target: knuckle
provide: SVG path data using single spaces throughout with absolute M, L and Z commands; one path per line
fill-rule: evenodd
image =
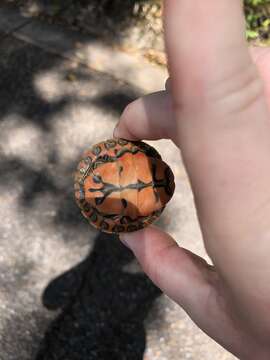
M 207 102 L 213 107 L 225 115 L 238 113 L 247 110 L 263 96 L 264 92 L 264 85 L 256 66 L 251 63 L 240 69 L 236 69 L 232 72 L 224 76 L 216 82 L 211 84 L 206 92 Z

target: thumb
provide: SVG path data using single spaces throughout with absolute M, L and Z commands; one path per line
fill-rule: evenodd
M 208 293 L 212 279 L 215 274 L 212 266 L 208 265 L 205 260 L 187 250 L 179 247 L 172 237 L 156 227 L 152 226 L 146 229 L 132 233 L 122 234 L 120 238 L 123 243 L 132 250 L 134 254 L 137 258 L 143 269 L 155 284 L 171 298 L 181 305 L 188 312 L 195 312 L 191 309 L 197 306 L 197 302 L 204 298 L 204 294 Z
M 132 250 L 140 263 L 143 269 L 158 287 L 165 292 L 168 296 L 181 305 L 194 322 L 207 334 L 225 348 L 241 359 L 256 358 L 252 354 L 258 354 L 263 351 L 258 346 L 255 339 L 246 335 L 246 331 L 241 328 L 230 302 L 228 302 L 228 295 L 225 291 L 221 279 L 213 266 L 208 265 L 205 260 L 189 251 L 178 246 L 176 242 L 167 234 L 155 227 L 151 226 L 143 230 L 133 233 L 121 234 L 121 241 Z

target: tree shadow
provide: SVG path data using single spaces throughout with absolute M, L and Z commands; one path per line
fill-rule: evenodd
M 117 359 L 142 360 L 145 347 L 145 335 L 144 321 L 155 300 L 162 293 L 143 273 L 131 273 L 123 268 L 132 262 L 134 258 L 131 252 L 122 245 L 117 236 L 101 233 L 96 237 L 94 248 L 86 259 L 81 263 L 52 281 L 43 292 L 43 304 L 48 309 L 61 311 L 47 331 L 35 360 L 55 359 L 86 360 L 92 359 L 109 360 Z
M 79 30 L 85 30 L 89 33 L 110 42 L 118 43 L 122 32 L 129 28 L 137 21 L 138 21 L 139 15 L 135 16 L 135 6 L 138 8 L 150 2 L 149 0 L 125 0 L 125 3 L 121 0 L 60 0 L 56 1 L 40 0 L 36 0 L 38 7 L 38 14 L 49 18 Z M 26 5 L 30 4 L 33 2 L 29 1 Z
M 115 113 L 120 114 L 128 103 L 136 99 L 140 94 L 138 90 L 131 86 L 126 84 L 119 85 L 114 78 L 107 74 L 102 74 L 96 71 L 90 70 L 82 67 L 72 71 L 78 81 L 83 80 L 92 83 L 101 83 L 103 86 L 97 95 L 82 97 L 74 92 L 70 92 L 50 101 L 41 96 L 38 91 L 35 81 L 38 75 L 45 73 L 58 67 L 60 71 L 59 75 L 64 80 L 63 83 L 67 89 L 72 88 L 73 84 L 64 78 L 67 76 L 67 69 L 62 66 L 64 59 L 56 55 L 48 54 L 41 49 L 15 39 L 7 38 L 1 40 L 0 46 L 3 50 L 3 56 L 0 62 L 0 82 L 4 85 L 0 87 L 0 107 L 1 111 L 0 122 L 8 115 L 18 114 L 42 129 L 44 131 L 50 131 L 51 120 L 58 114 L 63 113 L 65 109 L 71 102 L 80 104 L 81 103 L 99 107 Z
M 117 116 L 128 103 L 140 95 L 136 89 L 126 84 L 121 85 L 110 76 L 89 70 L 77 71 L 90 81 L 94 87 L 101 83 L 98 93 L 81 98 L 77 93 L 65 94 L 51 101 L 41 96 L 35 84 L 36 77 L 55 68 L 64 79 L 66 75 L 65 67 L 61 68 L 63 59 L 55 55 L 50 55 L 34 46 L 6 37 L 0 44 L 3 55 L 0 60 L 0 101 L 0 126 L 5 125 L 5 136 L 0 137 L 0 186 L 12 195 L 13 187 L 23 189 L 15 200 L 19 211 L 27 210 L 25 217 L 25 223 L 32 221 L 31 217 L 46 229 L 45 213 L 47 205 L 44 199 L 40 209 L 35 207 L 35 200 L 44 194 L 48 194 L 52 200 L 56 215 L 54 219 L 55 230 L 59 228 L 66 242 L 76 242 L 78 238 L 78 228 L 83 222 L 73 198 L 72 179 L 71 172 L 75 167 L 72 161 L 62 163 L 56 146 L 54 125 L 57 117 L 63 115 L 71 103 L 83 104 L 112 113 L 112 119 L 118 121 Z M 119 241 L 116 236 L 99 234 L 95 240 L 94 249 L 84 261 L 50 283 L 43 293 L 43 304 L 47 309 L 56 310 L 60 313 L 49 327 L 41 344 L 36 360 L 55 359 L 127 359 L 142 360 L 145 345 L 145 336 L 144 321 L 155 300 L 161 293 L 144 274 L 138 273 L 130 273 L 123 268 L 133 262 L 133 256 Z M 48 152 L 45 162 L 36 168 L 31 162 L 22 158 L 20 153 L 5 152 L 8 147 L 7 138 L 13 139 L 14 134 L 22 124 L 27 124 L 40 132 L 42 137 L 46 137 Z M 14 357 L 17 348 L 24 347 L 23 336 L 15 344 Z M 39 162 L 38 151 L 42 153 L 44 149 L 41 142 L 36 155 L 36 162 Z M 26 285 L 20 290 L 31 292 L 31 285 Z M 47 316 L 40 311 L 39 318 Z M 21 316 L 19 307 L 16 315 Z M 13 326 L 17 326 L 15 316 Z M 31 241 L 35 242 L 35 233 Z M 16 224 L 16 217 L 11 221 Z M 74 85 L 66 83 L 66 87 Z M 34 263 L 33 268 L 39 264 Z M 6 331 L 11 331 L 7 326 Z

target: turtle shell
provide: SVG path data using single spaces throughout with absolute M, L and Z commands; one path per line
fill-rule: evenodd
M 173 195 L 175 186 L 173 173 L 168 165 L 162 159 L 159 153 L 151 146 L 143 142 L 132 142 L 122 139 L 111 139 L 95 145 L 84 153 L 83 157 L 78 166 L 75 176 L 75 195 L 76 201 L 84 216 L 97 228 L 105 232 L 112 233 L 132 232 L 141 229 L 150 224 L 160 216 L 166 205 Z

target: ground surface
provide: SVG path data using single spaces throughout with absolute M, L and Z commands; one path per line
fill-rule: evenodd
M 28 17 L 36 17 L 50 23 L 57 23 L 67 28 L 83 33 L 97 36 L 105 41 L 109 41 L 129 50 L 141 53 L 150 61 L 166 66 L 166 58 L 163 37 L 162 12 L 162 0 L 126 0 L 124 3 L 119 0 L 56 0 L 52 1 L 44 0 L 3 0 L 1 1 L 15 6 L 24 14 Z M 270 0 L 243 0 L 246 19 L 246 33 L 248 40 L 257 46 L 270 46 Z
M 72 174 L 82 150 L 97 141 L 111 137 L 113 129 L 125 105 L 145 92 L 160 88 L 166 77 L 164 70 L 150 67 L 139 60 L 111 50 L 90 39 L 79 45 L 79 53 L 71 34 L 66 35 L 59 30 L 29 23 L 25 20 L 0 9 L 0 189 L 1 193 L 0 212 L 1 219 L 0 226 L 0 360 L 125 360 L 179 360 L 183 359 L 202 360 L 230 360 L 234 359 L 199 330 L 178 306 L 166 297 L 143 275 L 130 252 L 121 245 L 116 237 L 99 234 L 85 222 L 74 202 Z M 189 185 L 177 151 L 173 145 L 165 140 L 155 144 L 176 174 L 176 193 L 159 224 L 168 231 L 184 246 L 205 256 L 196 219 Z

